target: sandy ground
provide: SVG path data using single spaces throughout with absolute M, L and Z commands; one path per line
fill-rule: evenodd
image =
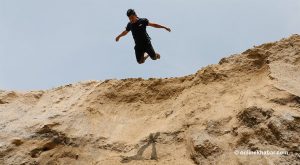
M 299 152 L 300 132 L 300 35 L 294 35 L 273 43 L 267 43 L 228 57 L 221 59 L 219 63 L 205 67 L 194 74 L 182 77 L 159 79 L 130 79 L 81 82 L 43 91 L 31 91 L 25 92 L 0 90 L 0 164 L 40 164 L 45 165 L 60 164 L 107 165 L 130 164 L 163 165 L 167 164 L 178 165 L 211 164 L 300 164 Z M 242 151 L 289 151 L 284 155 L 244 155 L 236 154 L 235 150 Z

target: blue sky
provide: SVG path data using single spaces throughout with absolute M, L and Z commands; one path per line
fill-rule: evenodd
M 149 1 L 131 0 L 113 0 L 107 1 L 99 0 L 0 0 L 0 89 L 11 90 L 32 90 L 47 89 L 65 84 L 88 80 L 100 80 L 116 78 L 140 77 L 144 78 L 155 77 L 168 77 L 181 76 L 194 73 L 200 68 L 210 64 L 217 63 L 222 57 L 241 52 L 256 45 L 280 39 L 296 33 L 300 33 L 300 0 L 294 0 L 191 0 L 187 1 L 181 0 L 153 0 Z M 139 17 L 147 17 L 149 21 L 169 26 L 172 30 L 171 34 L 164 30 L 148 27 L 148 32 L 151 37 L 155 50 L 161 54 L 162 58 L 158 61 L 147 60 L 142 66 L 136 63 L 134 51 L 134 43 L 130 33 L 116 44 L 114 39 L 120 32 L 124 30 L 128 20 L 125 14 L 128 8 L 134 8 Z

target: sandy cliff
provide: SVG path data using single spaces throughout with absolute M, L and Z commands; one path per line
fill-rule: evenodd
M 170 164 L 174 165 L 215 164 L 295 164 L 300 162 L 299 152 L 300 136 L 300 35 L 294 35 L 276 42 L 264 44 L 234 55 L 221 59 L 219 63 L 205 67 L 194 74 L 182 77 L 159 79 L 131 79 L 96 81 L 81 82 L 43 91 L 18 92 L 14 91 L 0 91 L 0 164 L 97 164 L 101 165 L 128 164 Z M 281 156 L 253 156 L 236 155 L 234 150 L 253 150 L 288 151 L 293 154 Z

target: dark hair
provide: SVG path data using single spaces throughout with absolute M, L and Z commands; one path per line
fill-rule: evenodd
M 135 11 L 132 9 L 128 9 L 127 11 L 127 15 L 128 17 L 132 15 L 136 15 Z

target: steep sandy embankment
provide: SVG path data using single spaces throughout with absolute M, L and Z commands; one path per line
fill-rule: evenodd
M 201 164 L 295 164 L 300 162 L 299 154 L 300 130 L 300 35 L 294 35 L 276 42 L 264 44 L 235 55 L 222 59 L 218 64 L 206 66 L 194 74 L 183 77 L 160 79 L 130 79 L 81 82 L 43 91 L 22 92 L 10 91 L 0 91 L 0 164 L 102 164 L 106 165 L 123 164 L 178 164 L 182 165 Z M 284 156 L 249 156 L 235 155 L 234 150 L 281 150 L 295 153 Z

